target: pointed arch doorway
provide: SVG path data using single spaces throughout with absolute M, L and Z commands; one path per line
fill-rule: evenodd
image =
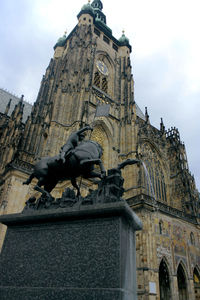
M 188 299 L 187 290 L 187 286 L 186 275 L 184 270 L 181 264 L 179 264 L 177 271 L 177 276 L 178 288 L 179 300 L 190 300 Z
M 164 259 L 162 259 L 162 260 L 159 267 L 159 282 L 160 296 L 160 300 L 169 300 L 171 299 L 171 295 L 170 282 L 169 273 L 167 265 Z

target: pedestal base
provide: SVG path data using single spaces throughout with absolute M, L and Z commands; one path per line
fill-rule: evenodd
M 0 268 L 1 272 L 0 289 L 1 299 L 11 300 L 22 299 L 27 300 L 31 299 L 52 300 L 60 299 L 93 300 L 130 300 L 137 299 L 135 252 L 135 231 L 141 229 L 141 221 L 124 202 L 113 203 L 85 206 L 80 209 L 45 211 L 39 212 L 1 216 L 0 221 L 8 226 L 7 232 L 0 259 Z

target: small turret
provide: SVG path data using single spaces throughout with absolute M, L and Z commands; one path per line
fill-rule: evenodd
M 150 124 L 148 111 L 147 112 L 147 107 L 145 107 L 145 122 L 148 124 Z
M 65 31 L 64 35 L 58 39 L 58 40 L 54 47 L 54 58 L 58 58 L 61 57 L 64 51 L 64 48 L 67 42 L 66 31 Z
M 126 46 L 131 44 L 129 44 L 129 39 L 125 36 L 125 32 L 123 29 L 122 34 L 122 35 L 119 39 L 119 41 L 121 44 L 122 45 Z
M 119 41 L 121 46 L 127 46 L 130 50 L 131 53 L 132 49 L 132 48 L 129 42 L 129 39 L 125 36 L 125 32 L 123 29 L 122 34 L 122 36 L 120 37 L 118 41 Z
M 59 38 L 57 42 L 54 47 L 54 51 L 57 47 L 63 47 L 65 44 L 67 38 L 66 35 L 66 31 L 63 36 Z
M 24 95 L 22 95 L 20 99 L 20 100 L 16 106 L 15 104 L 15 107 L 13 111 L 11 117 L 13 121 L 14 119 L 16 123 L 21 122 L 23 117 L 23 113 L 24 105 L 23 103 L 24 99 Z
M 88 0 L 88 3 L 84 5 L 83 6 L 81 10 L 83 13 L 83 11 L 87 11 L 88 13 L 92 13 L 94 16 L 94 10 L 91 4 L 90 5 L 90 0 Z
M 6 107 L 4 114 L 8 115 L 8 114 L 12 100 L 13 99 L 10 99 Z
M 163 134 L 165 132 L 165 128 L 162 117 L 161 119 L 160 128 L 161 133 Z
M 77 16 L 78 20 L 81 16 L 81 15 L 86 14 L 88 14 L 94 18 L 95 17 L 95 13 L 93 8 L 91 4 L 90 5 L 90 0 L 88 0 L 88 3 L 84 5 L 83 6 L 81 9 L 81 10 Z
M 24 95 L 22 94 L 19 102 L 22 103 L 23 103 L 24 99 Z

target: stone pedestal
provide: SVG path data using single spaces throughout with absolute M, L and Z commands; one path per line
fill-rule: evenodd
M 8 226 L 7 232 L 0 259 L 0 300 L 30 300 L 28 299 L 55 300 L 80 300 L 130 300 L 137 299 L 135 249 L 135 231 L 141 229 L 141 222 L 125 202 L 121 202 L 83 206 L 79 208 L 51 210 L 1 216 L 0 222 Z

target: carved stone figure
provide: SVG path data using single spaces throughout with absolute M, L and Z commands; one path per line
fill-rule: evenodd
M 34 167 L 33 173 L 30 176 L 23 184 L 30 184 L 33 178 L 36 177 L 38 180 L 38 182 L 34 189 L 44 194 L 49 198 L 52 198 L 50 193 L 54 188 L 59 181 L 71 180 L 72 185 L 76 188 L 78 197 L 80 194 L 80 189 L 76 182 L 76 178 L 80 176 L 84 178 L 94 178 L 96 177 L 101 178 L 105 175 L 105 171 L 101 158 L 103 151 L 102 147 L 98 143 L 91 140 L 86 141 L 82 141 L 79 145 L 75 146 L 82 137 L 83 130 L 91 130 L 90 127 L 85 128 L 81 131 L 79 131 L 71 135 L 69 139 L 69 143 L 67 142 L 63 149 L 61 153 L 64 157 L 64 162 L 60 159 L 60 155 L 52 157 L 46 157 L 41 159 Z M 94 171 L 94 165 L 96 164 L 100 166 L 101 174 Z M 40 188 L 44 185 L 44 189 Z M 66 156 L 62 154 L 65 152 Z

